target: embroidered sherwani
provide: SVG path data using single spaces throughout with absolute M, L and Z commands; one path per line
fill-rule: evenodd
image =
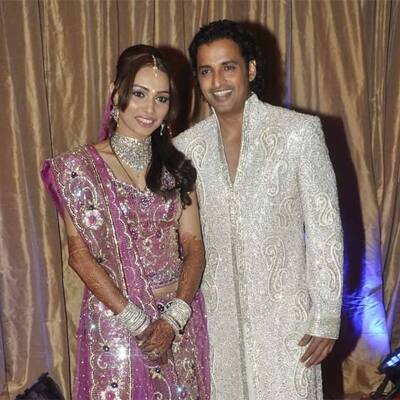
M 213 115 L 177 137 L 174 144 L 191 159 L 198 172 L 197 188 L 207 261 L 202 286 L 206 301 L 211 348 L 212 400 L 236 399 L 269 400 L 322 399 L 320 366 L 307 369 L 298 361 L 305 349 L 298 346 L 299 340 L 306 334 L 325 337 L 337 338 L 339 327 L 342 290 L 342 237 L 335 180 L 318 118 L 262 103 L 253 94 L 246 102 L 243 120 L 240 157 L 234 183 L 230 179 L 217 118 Z

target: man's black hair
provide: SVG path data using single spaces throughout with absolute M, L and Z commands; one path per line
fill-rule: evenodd
M 259 55 L 255 40 L 252 34 L 245 29 L 240 23 L 225 19 L 212 22 L 202 27 L 201 28 L 194 37 L 189 47 L 189 53 L 194 74 L 197 81 L 197 55 L 199 47 L 205 44 L 209 44 L 217 40 L 224 39 L 230 39 L 238 45 L 242 56 L 248 66 L 249 61 L 254 60 L 256 61 L 256 76 L 250 83 L 250 90 L 257 94 L 260 99 L 264 99 L 264 82 L 263 78 L 264 74 L 264 65 L 263 61 Z

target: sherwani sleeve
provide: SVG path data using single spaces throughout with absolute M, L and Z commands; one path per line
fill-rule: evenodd
M 337 339 L 339 331 L 342 296 L 343 262 L 343 243 L 335 177 L 325 143 L 319 118 L 313 117 L 304 129 L 303 141 L 300 154 L 298 177 L 305 228 L 306 258 L 306 277 L 308 290 L 311 301 L 311 308 L 309 316 L 307 334 L 314 336 L 325 337 Z

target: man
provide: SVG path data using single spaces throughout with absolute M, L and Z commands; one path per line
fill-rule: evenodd
M 202 27 L 191 42 L 190 53 L 193 68 L 202 94 L 213 110 L 213 115 L 177 137 L 174 144 L 193 161 L 198 173 L 197 187 L 207 259 L 207 264 L 202 286 L 206 299 L 211 349 L 212 391 L 214 400 L 248 399 L 269 400 L 322 399 L 320 363 L 331 351 L 339 329 L 342 289 L 342 237 L 334 175 L 324 142 L 319 119 L 264 103 L 259 100 L 262 73 L 252 37 L 235 22 L 223 20 Z

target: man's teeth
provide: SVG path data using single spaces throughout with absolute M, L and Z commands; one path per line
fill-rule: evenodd
M 233 91 L 231 90 L 221 90 L 223 91 L 218 91 L 214 92 L 214 95 L 220 97 L 224 96 L 231 93 Z

